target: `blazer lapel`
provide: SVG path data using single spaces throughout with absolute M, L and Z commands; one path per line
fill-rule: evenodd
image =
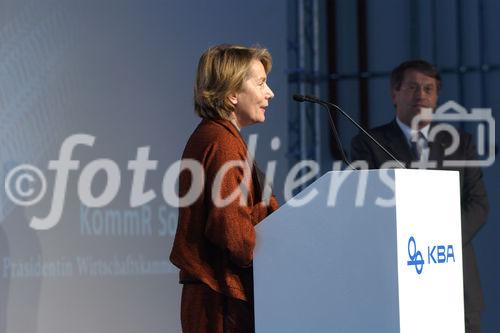
M 395 120 L 393 120 L 387 130 L 384 137 L 386 141 L 386 145 L 389 150 L 394 156 L 407 165 L 412 161 L 412 154 L 410 148 L 407 143 L 407 140 L 404 134 Z
M 245 161 L 249 166 L 251 170 L 252 174 L 252 180 L 257 189 L 255 192 L 259 195 L 257 198 L 260 203 L 261 199 L 260 195 L 261 195 L 264 188 L 265 182 L 265 176 L 256 164 L 255 157 L 251 155 L 251 152 L 248 152 L 248 148 L 246 143 L 239 130 L 229 120 L 221 119 L 215 119 L 213 121 L 224 127 L 227 130 L 234 136 L 239 139 L 244 148 L 247 152 L 247 158 Z

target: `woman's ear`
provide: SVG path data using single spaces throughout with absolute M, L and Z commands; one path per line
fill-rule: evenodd
M 237 93 L 230 93 L 227 98 L 228 98 L 230 102 L 234 105 L 236 105 L 238 102 Z

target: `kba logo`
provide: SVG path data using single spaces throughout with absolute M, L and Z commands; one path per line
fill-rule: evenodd
M 435 245 L 427 246 L 427 264 L 438 264 L 455 263 L 455 258 L 454 249 L 453 245 L 439 245 Z M 408 251 L 409 259 L 407 262 L 407 266 L 414 266 L 417 274 L 422 274 L 424 264 L 426 263 L 423 257 L 422 252 L 417 249 L 416 241 L 414 237 L 410 236 L 408 243 Z

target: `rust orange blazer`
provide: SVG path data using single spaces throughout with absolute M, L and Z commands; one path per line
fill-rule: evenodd
M 203 165 L 204 175 L 203 190 L 197 200 L 189 206 L 179 208 L 179 217 L 177 230 L 170 258 L 173 264 L 180 268 L 180 283 L 201 282 L 217 292 L 244 301 L 252 301 L 253 288 L 251 267 L 255 242 L 254 226 L 279 206 L 276 200 L 272 195 L 268 205 L 263 204 L 261 187 L 262 179 L 256 169 L 248 162 L 247 147 L 238 130 L 232 123 L 226 120 L 211 120 L 203 119 L 188 141 L 183 154 L 183 159 L 194 159 Z M 222 207 L 215 206 L 213 198 L 214 182 L 216 187 L 216 192 L 223 200 L 238 189 L 243 182 L 245 190 L 240 191 L 238 197 L 230 203 Z M 183 170 L 179 178 L 179 197 L 185 195 L 191 189 L 193 178 L 190 172 Z M 228 161 L 241 161 L 235 164 L 245 165 L 247 174 L 242 167 L 237 166 L 227 169 L 220 181 L 216 181 L 217 174 Z M 240 198 L 246 191 L 246 199 L 242 204 Z

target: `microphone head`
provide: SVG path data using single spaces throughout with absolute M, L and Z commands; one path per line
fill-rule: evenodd
M 297 101 L 298 102 L 302 102 L 306 101 L 306 100 L 305 96 L 297 94 L 294 94 L 293 96 L 293 100 Z
M 305 95 L 304 98 L 305 100 L 313 102 L 319 102 L 322 101 L 317 98 L 317 97 L 310 95 Z

